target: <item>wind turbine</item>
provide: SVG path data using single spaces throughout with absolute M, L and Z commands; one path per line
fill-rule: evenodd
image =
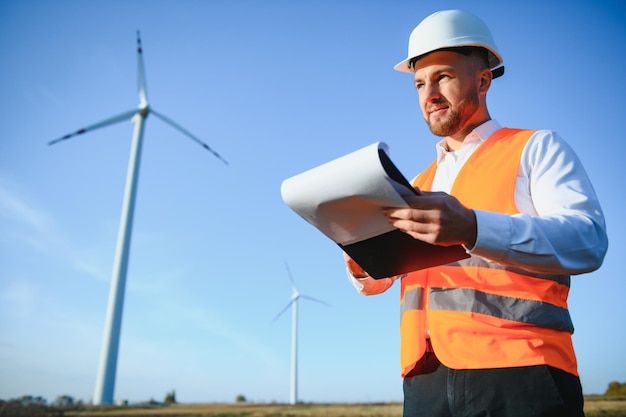
M 297 404 L 298 400 L 298 393 L 297 386 L 298 382 L 297 365 L 297 352 L 298 330 L 298 301 L 300 297 L 326 305 L 329 305 L 322 301 L 299 293 L 296 287 L 288 265 L 286 264 L 288 275 L 291 283 L 292 291 L 291 301 L 277 314 L 273 321 L 275 321 L 290 307 L 292 307 L 292 332 L 291 355 L 291 367 L 290 390 L 289 404 Z
M 124 297 L 132 228 L 145 120 L 149 114 L 153 114 L 160 119 L 196 142 L 224 163 L 229 164 L 216 151 L 174 121 L 152 109 L 148 103 L 141 40 L 139 31 L 137 32 L 138 77 L 139 106 L 137 110 L 131 110 L 83 128 L 47 143 L 52 145 L 79 135 L 130 119 L 135 124 L 132 142 L 123 204 L 113 271 L 99 367 L 94 396 L 94 404 L 112 404 L 116 374 L 117 363 Z

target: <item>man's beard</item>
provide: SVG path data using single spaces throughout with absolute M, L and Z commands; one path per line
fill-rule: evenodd
M 425 119 L 427 124 L 434 135 L 441 137 L 452 136 L 460 131 L 475 112 L 479 105 L 479 100 L 477 92 L 473 92 L 468 94 L 464 100 L 460 102 L 456 108 L 448 107 L 448 114 L 446 119 L 435 122 L 431 122 L 428 116 Z

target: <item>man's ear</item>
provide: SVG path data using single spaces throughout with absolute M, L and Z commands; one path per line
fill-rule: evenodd
M 479 74 L 479 78 L 478 89 L 479 93 L 486 94 L 490 87 L 493 77 L 491 70 L 487 69 L 483 69 Z

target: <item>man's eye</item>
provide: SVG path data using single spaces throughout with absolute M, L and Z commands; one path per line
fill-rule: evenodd
M 425 85 L 422 83 L 415 83 L 415 87 L 418 91 L 420 89 Z

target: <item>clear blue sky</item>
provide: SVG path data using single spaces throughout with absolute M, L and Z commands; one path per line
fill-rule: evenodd
M 283 179 L 376 141 L 386 141 L 396 164 L 410 178 L 433 160 L 435 138 L 425 129 L 410 76 L 391 69 L 405 56 L 409 32 L 423 18 L 437 9 L 463 8 L 480 16 L 490 25 L 507 67 L 506 75 L 493 83 L 488 99 L 492 116 L 508 127 L 553 128 L 569 141 L 584 162 L 605 210 L 611 246 L 601 270 L 573 278 L 570 303 L 583 388 L 587 394 L 604 392 L 610 381 L 626 381 L 624 271 L 618 264 L 626 255 L 622 167 L 624 154 L 626 5 L 623 1 L 330 1 L 19 1 L 0 0 L 0 371 L 0 399 L 39 394 L 51 401 L 64 394 L 89 402 L 93 397 L 133 125 L 127 122 L 49 147 L 47 141 L 138 106 L 135 31 L 141 29 L 150 104 L 213 146 L 231 165 L 225 166 L 200 147 L 153 116 L 147 120 L 125 304 L 115 397 L 133 401 L 161 400 L 173 389 L 179 402 L 233 401 L 239 393 L 258 401 L 288 401 L 291 321 L 288 313 L 272 324 L 272 319 L 291 299 L 287 262 L 301 293 L 329 302 L 331 308 L 304 300 L 300 304 L 300 400 L 317 402 L 401 400 L 398 336 L 399 312 L 398 287 L 378 297 L 360 297 L 346 280 L 340 249 L 282 203 L 279 187 Z

